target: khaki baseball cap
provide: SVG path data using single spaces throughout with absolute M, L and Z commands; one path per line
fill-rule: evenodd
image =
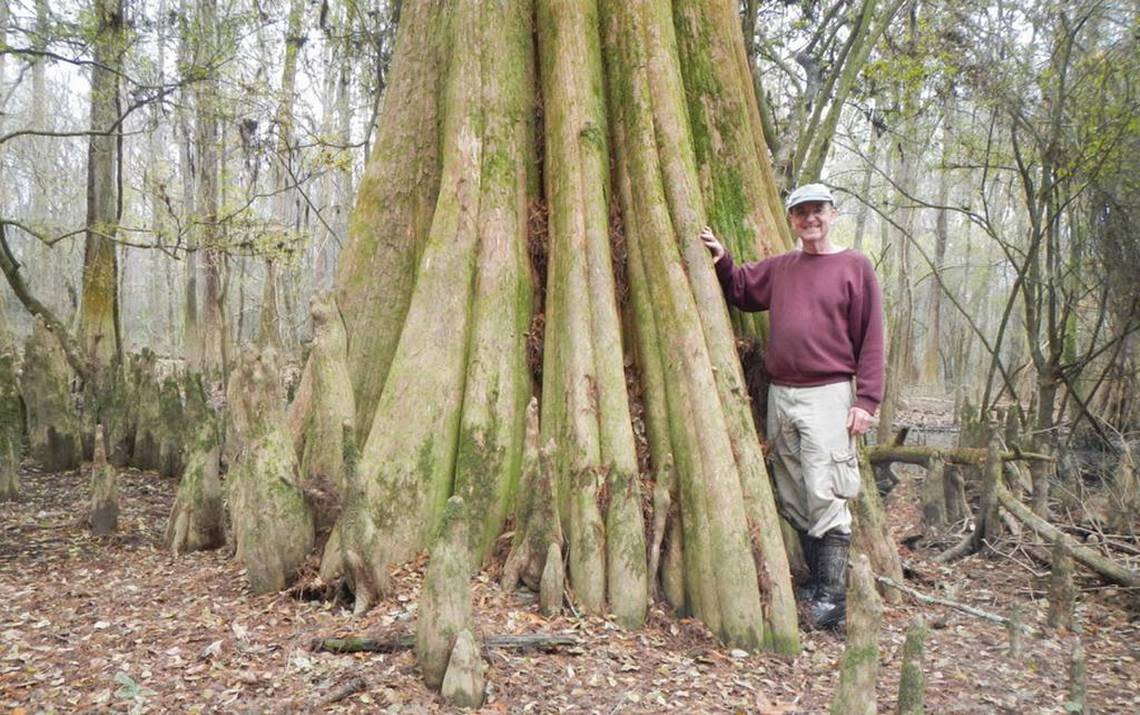
M 825 185 L 821 183 L 811 183 L 798 187 L 789 194 L 785 202 L 786 210 L 790 211 L 794 207 L 800 204 L 810 202 L 827 202 L 834 205 L 835 201 L 830 189 Z

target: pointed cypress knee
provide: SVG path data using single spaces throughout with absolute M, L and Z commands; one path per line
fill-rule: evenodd
M 879 659 L 879 634 L 882 617 L 882 605 L 875 587 L 875 581 L 867 556 L 860 554 L 856 559 L 850 575 L 847 599 L 847 641 L 842 660 L 839 687 L 831 706 L 831 714 L 836 715 L 872 715 L 877 712 L 876 699 L 876 683 Z
M 547 561 L 548 548 L 553 545 L 560 550 L 564 539 L 554 494 L 554 444 L 551 440 L 539 450 L 539 429 L 537 399 L 532 398 L 527 410 L 526 444 L 524 449 L 522 473 L 515 518 L 515 533 L 503 573 L 502 586 L 508 593 L 516 589 L 520 581 L 533 590 L 538 591 Z
M 540 600 L 540 609 L 544 616 L 551 617 L 558 615 L 562 611 L 563 594 L 565 582 L 565 574 L 560 547 L 553 543 L 549 546 L 539 590 Z
M 1069 713 L 1085 714 L 1088 710 L 1086 706 L 1087 692 L 1087 664 L 1085 651 L 1079 639 L 1075 641 L 1070 657 L 1069 701 L 1065 703 L 1064 710 Z
M 320 565 L 319 577 L 328 584 L 344 575 L 344 562 L 341 530 L 343 526 L 341 519 L 349 499 L 360 499 L 360 490 L 357 481 L 358 450 L 356 443 L 354 424 L 350 418 L 341 422 L 341 481 L 340 490 L 342 501 L 327 539 L 324 544 Z
M 575 488 L 571 501 L 569 538 L 570 546 L 568 559 L 570 580 L 575 599 L 584 612 L 599 615 L 605 613 L 606 539 L 604 522 L 598 506 L 598 496 L 600 476 L 593 467 L 576 470 L 571 481 Z
M 469 630 L 463 630 L 455 638 L 441 687 L 441 694 L 446 702 L 454 707 L 476 709 L 482 706 L 484 698 L 485 682 L 484 672 L 485 666 L 476 639 Z
M 416 658 L 428 687 L 439 690 L 446 672 L 454 638 L 462 631 L 474 632 L 471 603 L 470 576 L 470 564 L 465 503 L 460 497 L 451 497 L 446 504 L 440 526 L 435 539 L 420 596 L 415 648 Z
M 200 401 L 201 414 L 197 416 L 193 437 L 186 439 L 187 452 L 186 461 L 164 535 L 164 543 L 176 555 L 198 550 L 220 548 L 225 542 L 225 510 L 220 472 L 221 447 L 219 426 L 216 419 L 205 405 L 201 382 L 194 380 L 188 382 L 187 391 L 193 390 Z
M 251 591 L 256 594 L 279 591 L 291 584 L 314 544 L 314 524 L 311 507 L 302 491 L 296 455 L 287 432 L 279 379 L 279 363 L 275 351 L 268 347 L 259 351 L 248 350 L 231 376 L 227 390 L 227 402 L 237 441 L 226 482 L 236 557 L 244 566 Z
M 919 616 L 908 629 L 903 649 L 903 660 L 901 669 L 897 710 L 899 715 L 921 715 L 924 711 L 925 686 L 924 659 L 925 642 L 929 631 L 924 621 Z
M 107 462 L 103 426 L 98 424 L 95 434 L 95 446 L 91 477 L 92 497 L 90 515 L 92 532 L 97 535 L 106 535 L 117 531 L 119 509 L 117 470 Z
M 1024 625 L 1021 610 L 1015 603 L 1011 608 L 1009 617 L 1006 626 L 1009 642 L 1009 646 L 1007 654 L 1010 658 L 1016 661 L 1022 660 L 1023 652 L 1023 647 Z
M 1074 566 L 1072 556 L 1062 539 L 1058 538 L 1053 543 L 1049 595 L 1049 606 L 1047 622 L 1051 628 L 1072 628 L 1076 597 L 1076 589 L 1073 578 Z

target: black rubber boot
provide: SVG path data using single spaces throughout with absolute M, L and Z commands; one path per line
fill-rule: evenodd
M 801 546 L 805 563 L 808 569 L 808 577 L 796 585 L 795 596 L 797 603 L 809 602 L 815 598 L 819 583 L 818 572 L 818 550 L 820 538 L 809 536 L 807 532 L 797 531 Z
M 837 532 L 832 530 L 819 539 L 816 559 L 818 584 L 815 595 L 806 608 L 806 620 L 809 627 L 816 630 L 837 628 L 845 621 L 846 609 L 846 578 L 850 540 L 850 535 Z

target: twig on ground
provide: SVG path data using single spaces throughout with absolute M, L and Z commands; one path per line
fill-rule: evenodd
M 876 576 L 877 581 L 908 595 L 922 603 L 930 605 L 942 605 L 1003 626 L 1008 626 L 1009 619 L 969 605 L 947 599 L 925 594 L 885 576 Z
M 1043 578 L 1048 575 L 1048 572 L 1040 572 L 1034 569 L 1030 564 L 1026 563 L 1017 557 L 1018 552 L 1024 552 L 1031 560 L 1035 557 L 1026 551 L 1026 545 L 1017 542 L 1008 554 L 1002 552 L 992 545 L 991 548 L 996 554 L 1005 558 L 1011 561 L 1022 568 L 1036 578 Z

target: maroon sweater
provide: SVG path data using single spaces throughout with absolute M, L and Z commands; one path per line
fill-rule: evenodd
M 746 311 L 770 310 L 770 330 L 766 356 L 766 367 L 772 383 L 788 386 L 819 386 L 857 378 L 856 405 L 874 414 L 883 398 L 885 358 L 882 295 L 871 263 L 862 253 L 852 250 L 820 255 L 797 250 L 761 261 L 736 267 L 727 253 L 716 265 L 716 271 L 728 304 Z

